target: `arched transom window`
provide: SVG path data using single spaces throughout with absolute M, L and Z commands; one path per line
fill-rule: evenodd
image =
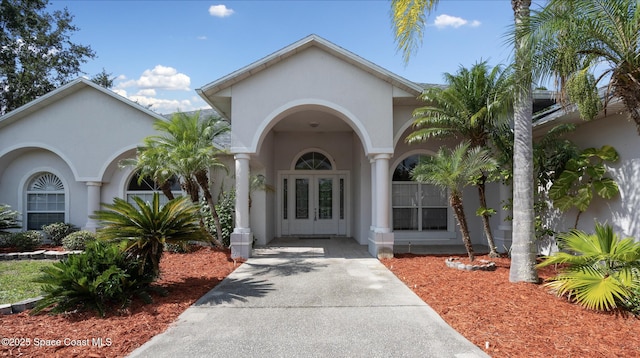
M 416 182 L 411 180 L 411 172 L 422 156 L 418 155 L 414 155 L 408 157 L 398 164 L 394 172 L 392 180 L 392 195 L 393 229 L 399 231 L 403 230 L 416 231 L 439 231 L 448 230 L 448 211 L 447 192 L 433 185 Z
M 295 165 L 295 170 L 332 170 L 332 165 L 330 161 L 326 156 L 321 153 L 315 152 L 308 152 L 300 157 L 297 161 Z
M 65 222 L 65 197 L 64 186 L 61 180 L 55 175 L 51 173 L 42 173 L 32 179 L 27 188 L 27 230 L 41 230 L 43 225 L 60 222 Z

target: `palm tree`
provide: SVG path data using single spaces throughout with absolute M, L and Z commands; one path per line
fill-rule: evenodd
M 422 40 L 423 29 L 426 24 L 426 18 L 436 7 L 440 0 L 392 0 L 392 8 L 391 12 L 395 38 L 399 48 L 402 52 L 405 63 L 408 63 L 410 56 L 417 51 L 418 45 L 418 41 Z
M 640 7 L 637 0 L 597 0 L 589 1 L 567 0 L 551 0 L 546 7 L 532 16 L 529 30 L 535 41 L 535 57 L 534 69 L 541 80 L 553 75 L 560 90 L 561 100 L 575 102 L 584 119 L 591 119 L 600 111 L 601 103 L 597 88 L 603 81 L 608 81 L 608 94 L 621 100 L 637 127 L 640 135 Z M 605 106 L 610 97 L 605 97 Z
M 201 191 L 210 208 L 217 231 L 216 243 L 220 246 L 223 241 L 221 226 L 210 189 L 210 185 L 208 173 L 211 168 L 227 168 L 224 164 L 219 161 L 218 156 L 223 152 L 214 145 L 213 139 L 230 130 L 228 124 L 218 117 L 211 117 L 200 119 L 200 112 L 195 112 L 192 116 L 185 113 L 175 113 L 170 120 L 159 120 L 155 122 L 154 127 L 163 134 L 146 137 L 143 145 L 139 150 L 137 158 L 137 166 L 146 174 L 159 181 L 161 187 L 168 177 L 175 175 L 180 178 L 182 189 L 187 193 L 194 203 L 198 203 Z
M 510 72 L 497 66 L 492 69 L 483 61 L 474 65 L 469 69 L 461 67 L 455 75 L 444 73 L 446 88 L 435 87 L 426 89 L 420 98 L 430 105 L 414 110 L 414 127 L 420 128 L 410 134 L 406 139 L 409 143 L 423 142 L 430 138 L 459 137 L 470 141 L 472 147 L 478 146 L 488 149 L 492 133 L 496 131 L 501 121 L 506 123 L 507 113 L 511 106 Z M 497 257 L 498 255 L 490 225 L 490 211 L 487 206 L 486 195 L 486 183 L 488 179 L 488 173 L 483 172 L 475 184 L 478 190 L 481 207 L 479 211 L 482 218 L 485 233 L 490 251 L 490 256 Z
M 509 278 L 511 282 L 527 282 L 538 283 L 536 264 L 537 249 L 535 231 L 533 147 L 532 122 L 533 109 L 531 60 L 532 56 L 530 39 L 520 31 L 514 31 L 514 51 L 515 55 L 514 68 L 515 83 L 514 121 L 513 196 L 513 222 L 510 274 Z M 527 28 L 529 21 L 531 0 L 511 0 L 515 21 L 515 28 Z
M 563 271 L 546 284 L 554 290 L 558 296 L 569 295 L 575 299 L 578 303 L 590 309 L 603 310 L 610 310 L 623 303 L 632 296 L 632 291 L 640 289 L 637 273 L 640 268 L 640 243 L 635 242 L 633 238 L 620 239 L 613 231 L 610 225 L 596 224 L 595 235 L 576 230 L 559 235 L 559 242 L 567 252 L 562 251 L 545 257 L 540 267 L 558 264 L 566 265 Z
M 171 200 L 161 207 L 159 193 L 154 193 L 152 202 L 148 203 L 138 197 L 133 197 L 135 205 L 119 198 L 114 198 L 113 204 L 102 204 L 106 210 L 97 211 L 92 218 L 101 222 L 101 227 L 98 233 L 100 239 L 115 241 L 122 240 L 126 242 L 125 251 L 141 261 L 140 273 L 150 274 L 156 278 L 159 273 L 159 263 L 163 253 L 164 244 L 179 243 L 190 241 L 207 241 L 207 237 L 199 223 L 199 207 L 191 202 L 189 197 L 181 197 Z
M 538 278 L 535 266 L 536 249 L 534 224 L 533 173 L 532 154 L 533 150 L 532 135 L 532 100 L 531 89 L 532 81 L 530 40 L 514 31 L 515 67 L 515 78 L 520 85 L 514 105 L 514 165 L 513 188 L 514 192 L 513 201 L 513 230 L 512 255 L 510 274 L 510 281 L 538 282 Z M 398 47 L 403 53 L 405 64 L 409 59 L 410 55 L 417 50 L 417 41 L 421 39 L 426 20 L 425 14 L 431 14 L 439 0 L 392 0 L 392 17 L 394 25 L 394 32 Z M 528 26 L 531 0 L 511 0 L 516 27 Z
M 474 260 L 475 258 L 463 205 L 462 192 L 464 187 L 474 182 L 485 171 L 495 170 L 496 162 L 489 151 L 480 147 L 469 149 L 470 142 L 462 142 L 454 150 L 441 148 L 436 155 L 420 162 L 411 172 L 413 179 L 419 182 L 432 184 L 448 190 L 449 201 L 459 226 L 470 261 Z

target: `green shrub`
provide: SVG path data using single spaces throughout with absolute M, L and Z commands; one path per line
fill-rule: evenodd
M 39 231 L 26 231 L 13 233 L 9 235 L 7 242 L 7 246 L 15 248 L 19 251 L 31 251 L 43 244 L 43 236 Z
M 84 231 L 79 231 L 73 232 L 66 236 L 62 241 L 62 245 L 65 250 L 84 250 L 86 245 L 90 241 L 96 240 L 96 234 L 92 232 L 82 230 Z
M 629 298 L 623 304 L 625 309 L 630 312 L 636 316 L 640 316 L 640 288 L 638 287 L 633 287 L 631 290 L 631 294 Z
M 230 236 L 234 229 L 235 199 L 235 190 L 231 190 L 226 192 L 222 193 L 216 205 L 216 209 L 219 217 L 222 232 L 223 244 L 226 248 L 230 246 Z M 209 207 L 205 203 L 201 207 L 201 213 L 203 216 L 206 228 L 214 237 L 217 236 L 216 229 Z
M 117 245 L 97 240 L 88 243 L 84 253 L 73 255 L 42 270 L 43 274 L 34 281 L 42 284 L 43 298 L 36 306 L 31 313 L 36 314 L 49 307 L 52 313 L 59 313 L 77 309 L 84 310 L 95 310 L 103 317 L 109 309 L 126 307 L 134 296 L 139 296 L 147 302 L 152 301 L 147 291 L 152 280 L 150 275 L 139 275 L 139 261 L 131 259 L 130 255 L 126 255 Z
M 568 295 L 579 304 L 587 308 L 597 310 L 611 310 L 624 306 L 633 295 L 640 290 L 640 282 L 637 274 L 640 267 L 640 243 L 635 242 L 633 238 L 619 238 L 610 225 L 596 224 L 594 234 L 590 234 L 577 230 L 558 235 L 558 245 L 564 248 L 565 252 L 561 251 L 545 257 L 543 262 L 537 266 L 541 267 L 558 264 L 566 265 L 559 274 L 546 283 L 558 296 Z
M 52 241 L 53 244 L 57 246 L 61 245 L 65 237 L 74 232 L 78 231 L 77 227 L 71 224 L 65 223 L 54 223 L 47 225 L 42 226 L 42 230 L 47 238 Z
M 125 242 L 127 254 L 132 257 L 139 258 L 144 263 L 140 266 L 140 270 L 155 277 L 159 276 L 159 265 L 166 243 L 175 243 L 193 241 L 205 241 L 209 239 L 200 225 L 199 208 L 191 202 L 190 197 L 183 196 L 169 201 L 161 206 L 159 193 L 154 193 L 152 202 L 146 202 L 137 196 L 133 197 L 135 205 L 119 198 L 114 198 L 114 204 L 103 204 L 106 210 L 96 211 L 93 217 L 101 222 L 101 228 L 98 233 L 99 238 L 109 241 Z
M 10 209 L 10 206 L 4 204 L 0 204 L 0 233 L 4 232 L 8 229 L 12 229 L 21 228 L 20 221 L 18 218 L 20 214 L 16 211 Z

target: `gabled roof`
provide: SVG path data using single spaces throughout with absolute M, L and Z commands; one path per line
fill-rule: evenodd
M 90 87 L 130 106 L 156 119 L 165 119 L 162 116 L 128 99 L 85 78 L 78 78 L 30 102 L 0 117 L 0 128 L 41 109 L 86 87 Z
M 319 48 L 351 64 L 372 75 L 416 96 L 421 94 L 424 87 L 417 83 L 410 81 L 387 70 L 319 36 L 312 34 L 249 65 L 227 75 L 196 90 L 199 95 L 225 118 L 230 119 L 230 110 L 231 102 L 228 95 L 216 96 L 222 91 L 247 78 L 280 62 L 287 58 L 314 46 Z

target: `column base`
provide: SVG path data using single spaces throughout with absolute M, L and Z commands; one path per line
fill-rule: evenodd
M 368 250 L 371 255 L 380 259 L 389 258 L 393 258 L 394 236 L 394 232 L 376 232 L 372 230 L 369 234 L 368 245 Z
M 86 226 L 81 227 L 81 230 L 87 231 L 91 232 L 96 233 L 98 227 L 99 227 L 97 222 L 95 220 L 91 220 L 91 219 L 84 225 Z
M 253 244 L 253 234 L 250 232 L 235 232 L 230 234 L 230 240 L 231 258 L 241 258 L 245 259 L 250 258 Z

